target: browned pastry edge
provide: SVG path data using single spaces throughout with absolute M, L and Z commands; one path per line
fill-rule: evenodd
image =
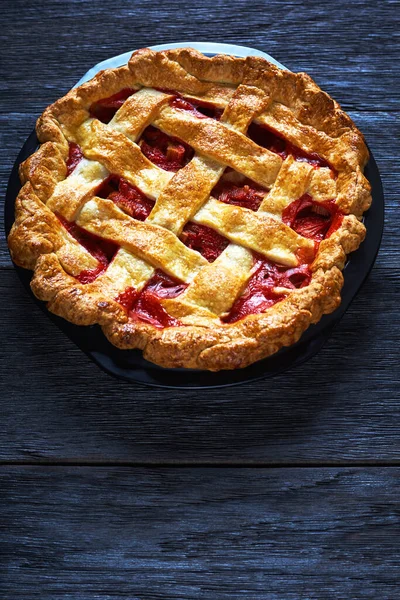
M 296 74 L 278 69 L 264 59 L 256 57 L 238 58 L 220 55 L 209 59 L 189 48 L 156 53 L 146 48 L 133 54 L 128 66 L 103 71 L 47 108 L 37 122 L 37 134 L 42 146 L 20 166 L 20 175 L 23 186 L 16 200 L 16 219 L 9 236 L 8 241 L 14 263 L 34 271 L 31 286 L 37 298 L 47 301 L 49 310 L 76 324 L 82 325 L 99 324 L 110 341 L 119 348 L 141 348 L 145 358 L 164 367 L 184 367 L 212 370 L 242 368 L 296 342 L 311 323 L 317 323 L 322 315 L 333 311 L 340 303 L 340 292 L 343 282 L 342 270 L 348 253 L 356 250 L 365 237 L 365 228 L 359 219 L 371 203 L 370 187 L 362 171 L 368 159 L 368 151 L 361 134 L 348 115 L 304 73 Z M 320 155 L 330 161 L 338 172 L 338 205 L 346 215 L 339 230 L 322 242 L 312 267 L 313 275 L 309 286 L 292 291 L 288 297 L 260 314 L 250 315 L 233 324 L 219 324 L 209 328 L 194 326 L 171 327 L 160 330 L 149 325 L 128 320 L 125 310 L 115 301 L 106 300 L 98 293 L 91 292 L 63 269 L 55 252 L 58 243 L 51 214 L 45 211 L 43 205 L 51 195 L 57 183 L 65 178 L 68 144 L 60 122 L 82 122 L 92 102 L 138 84 L 144 86 L 175 89 L 191 95 L 203 95 L 214 82 L 252 85 L 267 91 L 272 98 L 288 107 L 305 128 L 311 127 L 325 133 L 337 143 L 333 149 L 319 148 Z

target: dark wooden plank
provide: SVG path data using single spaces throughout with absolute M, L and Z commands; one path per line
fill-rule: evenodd
M 384 187 L 386 202 L 386 227 L 382 250 L 385 256 L 387 266 L 398 266 L 398 249 L 400 241 L 400 214 L 398 209 L 400 185 L 396 153 L 387 151 L 392 145 L 394 139 L 400 137 L 400 120 L 397 113 L 387 112 L 349 112 L 357 125 L 364 133 L 380 169 Z M 0 185 L 5 188 L 13 165 L 20 149 L 34 127 L 35 118 L 30 114 L 13 113 L 6 116 L 0 116 Z M 11 262 L 6 244 L 3 224 L 0 224 L 0 267 L 11 267 Z
M 151 0 L 128 4 L 122 0 L 114 0 L 112 10 L 104 10 L 104 4 L 98 0 L 88 3 L 77 0 L 44 0 L 40 3 L 23 0 L 6 0 L 2 14 L 3 26 L 0 39 L 6 52 L 8 66 L 4 78 L 2 99 L 5 111 L 14 111 L 16 106 L 35 112 L 61 95 L 92 65 L 111 56 L 137 48 L 162 43 L 192 40 L 227 42 L 255 47 L 269 53 L 295 71 L 306 70 L 325 88 L 349 108 L 357 108 L 366 102 L 379 110 L 384 106 L 398 109 L 400 90 L 392 69 L 399 57 L 398 46 L 392 36 L 397 18 L 396 3 L 389 0 L 376 2 L 336 0 L 332 2 L 325 0 L 317 3 L 289 0 L 283 4 L 277 0 L 248 2 L 238 1 L 213 3 L 209 1 L 187 5 L 184 11 L 177 0 L 156 4 Z M 26 76 L 33 82 L 27 95 Z
M 0 382 L 0 396 L 3 400 L 0 427 L 0 458 L 10 460 L 58 459 L 108 461 L 242 461 L 280 464 L 319 461 L 323 462 L 349 460 L 389 461 L 400 460 L 399 400 L 400 374 L 398 367 L 398 350 L 400 339 L 398 300 L 399 270 L 387 270 L 383 255 L 367 282 L 329 341 L 319 354 L 306 364 L 276 378 L 227 389 L 199 391 L 160 390 L 119 381 L 102 372 L 65 337 L 31 301 L 13 272 L 3 271 L 0 280 L 2 304 L 0 327 L 5 336 L 0 352 L 0 368 L 5 375 Z
M 61 600 L 72 598 L 111 600 L 118 598 L 150 600 L 211 598 L 215 600 L 283 600 L 345 598 L 394 600 L 397 596 L 400 571 L 399 538 L 400 534 L 399 469 L 250 469 L 161 469 L 155 470 L 104 468 L 13 468 L 0 470 L 2 490 L 0 501 L 3 524 L 0 534 L 3 566 L 0 576 L 2 600 L 24 599 Z

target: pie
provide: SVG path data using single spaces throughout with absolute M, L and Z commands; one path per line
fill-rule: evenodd
M 110 342 L 121 349 L 141 348 L 146 359 L 164 367 L 184 367 L 215 371 L 244 367 L 296 342 L 307 328 L 339 305 L 346 255 L 355 250 L 366 236 L 362 216 L 371 204 L 370 186 L 362 171 L 369 157 L 363 137 L 346 112 L 306 74 L 283 71 L 260 57 L 237 58 L 223 54 L 210 58 L 190 48 L 155 52 L 147 48 L 134 52 L 126 66 L 101 72 L 47 108 L 36 123 L 40 148 L 19 167 L 22 187 L 16 200 L 15 219 L 8 241 L 15 264 L 34 271 L 31 286 L 35 296 L 46 302 L 49 310 L 78 325 L 99 324 Z

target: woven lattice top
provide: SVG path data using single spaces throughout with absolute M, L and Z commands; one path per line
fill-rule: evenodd
M 370 203 L 369 187 L 361 171 L 368 155 L 360 134 L 340 108 L 307 77 L 282 72 L 262 59 L 206 58 L 193 51 L 184 50 L 156 53 L 146 50 L 134 54 L 128 66 L 104 73 L 48 108 L 37 124 L 42 147 L 22 168 L 23 187 L 17 206 L 17 219 L 9 242 L 17 262 L 36 270 L 33 287 L 38 296 L 51 302 L 53 310 L 79 323 L 100 322 L 113 342 L 127 347 L 144 346 L 138 339 L 166 340 L 163 328 L 179 330 L 180 345 L 185 331 L 193 340 L 193 332 L 222 331 L 228 344 L 244 336 L 242 322 L 269 314 L 291 297 L 300 299 L 317 294 L 316 286 L 338 288 L 336 271 L 343 266 L 345 255 L 362 241 L 363 227 L 358 218 Z M 326 298 L 316 313 L 322 313 L 338 303 L 336 291 L 330 304 Z M 319 289 L 320 299 L 328 294 Z M 309 305 L 310 320 L 315 316 Z

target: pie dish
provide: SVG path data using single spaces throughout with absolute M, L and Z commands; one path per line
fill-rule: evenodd
M 35 271 L 30 287 L 38 298 L 47 302 L 50 311 L 80 325 L 100 324 L 107 338 L 118 348 L 141 348 L 146 359 L 162 366 L 216 370 L 242 368 L 296 342 L 308 326 L 339 306 L 346 255 L 358 248 L 366 233 L 361 217 L 371 204 L 370 185 L 362 173 L 369 155 L 361 133 L 340 107 L 305 74 L 283 71 L 260 57 L 235 58 L 224 54 L 209 58 L 188 47 L 160 52 L 145 49 L 134 52 L 127 66 L 104 71 L 47 108 L 36 124 L 41 147 L 20 166 L 22 188 L 15 203 L 16 218 L 8 239 L 14 263 Z

